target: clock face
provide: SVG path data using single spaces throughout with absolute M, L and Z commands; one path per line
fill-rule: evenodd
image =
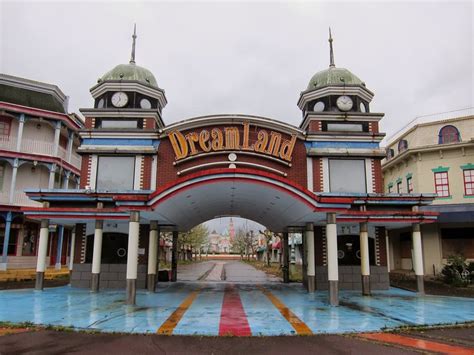
M 325 106 L 324 102 L 320 101 L 319 101 L 314 105 L 313 110 L 315 112 L 320 112 L 324 111 L 325 107 Z
M 140 100 L 140 107 L 143 109 L 151 109 L 151 103 L 148 99 L 144 98 Z
M 336 102 L 338 108 L 342 111 L 349 111 L 353 106 L 353 102 L 351 98 L 348 96 L 344 95 L 339 97 L 338 98 Z
M 114 93 L 111 99 L 112 104 L 116 107 L 124 107 L 128 102 L 128 97 L 126 93 L 124 92 L 118 92 Z

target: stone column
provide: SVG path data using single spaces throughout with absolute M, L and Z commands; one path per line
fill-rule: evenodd
M 55 269 L 60 270 L 61 268 L 62 245 L 63 244 L 64 234 L 64 226 L 60 225 L 59 227 L 58 225 L 58 240 L 56 254 L 56 258 Z
M 172 248 L 172 253 L 171 268 L 172 266 L 171 275 L 171 279 L 172 283 L 177 281 L 177 262 L 178 242 L 178 231 L 173 231 Z
M 14 199 L 16 186 L 17 173 L 19 165 L 19 162 L 18 158 L 15 158 L 13 163 L 12 170 L 12 176 L 10 185 L 9 200 L 9 204 L 13 204 L 14 203 Z
M 288 233 L 284 232 L 282 235 L 281 245 L 282 251 L 283 264 L 282 268 L 283 276 L 283 282 L 288 284 L 290 280 L 289 275 L 289 252 L 288 237 Z
M 62 188 L 64 189 L 68 189 L 69 181 L 69 180 L 71 173 L 70 171 L 65 171 L 65 173 L 63 179 L 62 186 L 63 184 Z
M 67 155 L 66 159 L 68 163 L 71 163 L 72 153 L 74 137 L 74 133 L 73 131 L 69 131 L 68 134 L 68 140 L 67 151 Z
M 147 281 L 148 291 L 155 292 L 156 281 L 157 263 L 158 239 L 158 225 L 157 221 L 151 221 L 150 224 L 149 240 L 148 255 L 148 272 L 147 270 L 148 277 Z
M 75 246 L 76 230 L 75 226 L 72 230 L 71 235 L 71 240 L 70 255 L 69 266 L 69 270 L 70 274 L 72 273 L 73 269 L 74 262 Z
M 361 222 L 360 225 L 360 245 L 361 267 L 362 295 L 370 295 L 370 268 L 369 251 L 368 230 L 368 226 L 367 222 Z
M 17 142 L 16 151 L 19 152 L 21 151 L 22 139 L 23 132 L 24 128 L 25 116 L 22 112 L 22 114 L 20 114 L 19 124 L 17 136 Z
M 413 254 L 413 267 L 415 272 L 417 284 L 417 290 L 419 294 L 424 294 L 424 278 L 423 261 L 423 257 L 421 235 L 421 231 L 420 224 L 416 223 L 418 224 L 413 224 L 412 234 Z
M 337 234 L 336 213 L 328 213 L 327 216 L 326 232 L 327 246 L 328 280 L 329 284 L 329 297 L 330 305 L 335 306 L 339 305 L 338 294 L 338 253 L 337 238 Z
M 57 121 L 55 127 L 55 134 L 53 144 L 53 156 L 57 157 L 58 155 L 59 144 L 60 136 L 61 125 L 61 121 Z
M 54 189 L 55 178 L 56 168 L 57 168 L 56 164 L 51 164 L 51 166 L 49 170 L 49 176 L 48 189 Z
M 307 288 L 309 293 L 315 293 L 315 258 L 314 235 L 314 227 L 313 223 L 307 223 L 305 233 L 306 237 L 307 255 L 307 264 L 308 286 Z
M 101 259 L 102 250 L 103 234 L 103 220 L 96 220 L 95 223 L 94 240 L 93 251 L 92 266 L 91 289 L 92 292 L 98 292 L 99 290 L 100 279 Z
M 8 210 L 5 221 L 5 226 L 4 241 L 1 260 L 0 266 L 0 270 L 4 271 L 7 270 L 8 248 L 10 236 L 11 228 L 12 216 L 12 212 Z
M 126 290 L 127 297 L 126 300 L 126 304 L 131 305 L 136 305 L 136 285 L 138 262 L 139 233 L 139 226 L 140 216 L 138 211 L 132 211 L 130 214 L 128 243 L 127 255 Z
M 35 290 L 43 290 L 44 279 L 44 275 L 46 267 L 47 248 L 48 244 L 49 232 L 49 221 L 50 220 L 46 219 L 41 220 L 41 225 L 39 241 L 37 260 Z

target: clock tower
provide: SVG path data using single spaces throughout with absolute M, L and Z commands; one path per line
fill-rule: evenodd
M 131 58 L 128 64 L 119 64 L 99 78 L 96 84 L 90 89 L 94 102 L 94 108 L 80 109 L 85 118 L 85 130 L 81 132 L 82 142 L 78 152 L 83 155 L 83 170 L 81 187 L 92 190 L 148 190 L 156 187 L 156 178 L 151 171 L 156 171 L 157 156 L 158 138 L 157 132 L 164 127 L 162 112 L 167 103 L 164 90 L 160 88 L 154 75 L 147 69 L 136 64 L 135 51 L 137 34 L 135 26 L 132 38 Z

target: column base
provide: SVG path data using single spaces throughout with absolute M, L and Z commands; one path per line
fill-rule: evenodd
M 308 276 L 308 289 L 307 289 L 309 293 L 314 293 L 315 291 L 316 286 L 315 281 L 315 276 L 309 275 Z
M 149 292 L 155 292 L 156 288 L 156 274 L 148 274 L 147 277 L 147 288 Z
M 37 290 L 43 290 L 44 282 L 44 272 L 38 272 L 36 273 L 35 288 Z
M 127 279 L 126 282 L 126 304 L 129 305 L 136 305 L 136 279 Z
M 91 282 L 91 291 L 94 292 L 98 292 L 99 290 L 100 277 L 100 273 L 92 273 Z
M 425 294 L 424 283 L 424 276 L 422 275 L 416 275 L 417 287 L 417 291 L 420 295 L 424 295 Z
M 330 279 L 329 284 L 329 302 L 331 306 L 337 306 L 339 305 L 338 288 L 338 281 L 331 281 Z
M 362 294 L 366 296 L 368 296 L 371 294 L 370 285 L 370 275 L 361 275 L 362 285 Z

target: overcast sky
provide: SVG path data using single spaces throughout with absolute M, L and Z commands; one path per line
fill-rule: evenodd
M 0 1 L 1 33 L 0 47 L 1 72 L 56 84 L 70 97 L 70 111 L 78 112 L 78 108 L 91 107 L 93 103 L 89 90 L 103 74 L 118 64 L 129 62 L 133 24 L 137 23 L 136 63 L 152 71 L 169 102 L 163 113 L 165 124 L 201 115 L 220 113 L 239 113 L 265 116 L 299 126 L 301 114 L 296 104 L 301 91 L 305 90 L 312 75 L 329 65 L 328 26 L 332 26 L 336 66 L 347 68 L 363 80 L 375 94 L 370 110 L 387 114 L 380 127 L 390 135 L 416 116 L 459 109 L 473 106 L 473 2 L 291 2 L 287 3 L 255 2 L 89 2 L 16 2 Z

